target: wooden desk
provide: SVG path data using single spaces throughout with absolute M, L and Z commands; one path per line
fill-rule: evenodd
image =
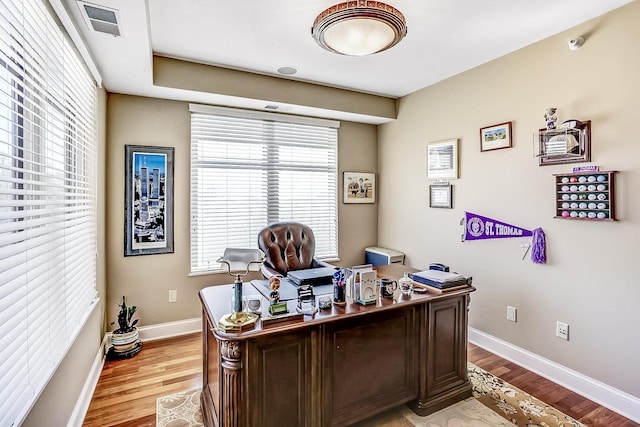
M 376 305 L 363 306 L 349 303 L 344 307 L 333 307 L 301 320 L 263 327 L 260 321 L 254 329 L 240 333 L 223 333 L 216 328 L 217 321 L 231 309 L 232 285 L 207 287 L 199 292 L 203 310 L 203 381 L 202 406 L 205 426 L 341 426 L 351 424 L 407 402 L 418 415 L 427 415 L 472 395 L 467 373 L 467 310 L 473 286 L 441 294 L 431 292 L 401 298 L 396 302 L 381 297 Z M 392 265 L 378 267 L 378 276 L 398 278 L 406 271 L 417 271 L 403 266 Z M 243 294 L 262 298 L 250 284 L 244 284 Z M 263 313 L 266 313 L 267 300 L 263 298 Z M 295 309 L 295 301 L 291 301 L 290 309 Z

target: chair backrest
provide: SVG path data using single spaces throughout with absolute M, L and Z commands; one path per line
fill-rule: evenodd
M 310 227 L 300 223 L 290 222 L 284 222 L 282 223 L 276 223 L 264 228 L 259 234 L 258 239 L 258 245 L 265 255 L 265 264 L 274 269 L 284 276 L 290 271 L 312 268 L 314 263 L 315 245 L 315 240 L 313 232 Z

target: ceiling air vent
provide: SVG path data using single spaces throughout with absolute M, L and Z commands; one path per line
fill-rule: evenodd
M 78 4 L 85 20 L 89 28 L 95 31 L 109 34 L 117 37 L 122 36 L 122 32 L 119 26 L 120 19 L 118 10 L 107 8 L 106 7 L 79 1 Z

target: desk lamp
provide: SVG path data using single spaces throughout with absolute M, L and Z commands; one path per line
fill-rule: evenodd
M 241 276 L 246 276 L 251 271 L 258 271 L 260 266 L 264 260 L 264 254 L 258 249 L 247 249 L 227 248 L 218 262 L 227 265 L 229 275 L 235 277 L 234 286 L 234 311 L 222 317 L 218 323 L 218 328 L 225 332 L 238 332 L 255 327 L 258 317 L 256 313 L 249 313 L 242 311 L 242 283 Z

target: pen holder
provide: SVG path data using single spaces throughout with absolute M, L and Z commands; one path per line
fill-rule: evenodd
M 346 294 L 345 289 L 346 291 L 345 283 L 337 280 L 333 278 L 334 297 L 333 299 L 334 303 L 339 303 L 337 304 L 345 303 L 346 301 Z

